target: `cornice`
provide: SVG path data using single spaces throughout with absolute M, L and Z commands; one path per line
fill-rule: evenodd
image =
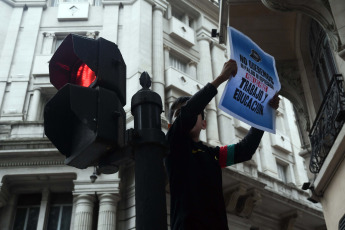
M 23 167 L 42 166 L 51 166 L 64 165 L 64 160 L 57 159 L 53 159 L 51 160 L 44 160 L 40 161 L 40 160 L 35 161 L 31 161 L 23 160 L 14 162 L 12 161 L 4 162 L 0 162 L 0 168 L 5 167 Z
M 150 1 L 153 2 L 154 8 L 158 10 L 160 10 L 164 13 L 168 7 L 169 3 L 167 1 L 163 0 L 156 0 L 152 1 L 152 0 Z
M 102 0 L 102 4 L 103 6 L 116 5 L 121 5 L 119 4 L 126 5 L 131 5 L 138 0 Z

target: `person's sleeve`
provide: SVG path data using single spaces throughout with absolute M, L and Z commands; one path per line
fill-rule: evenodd
M 250 160 L 251 159 L 260 143 L 262 137 L 264 133 L 264 131 L 257 129 L 252 127 L 249 131 L 247 135 L 238 143 L 234 146 L 234 164 L 239 163 Z
M 209 83 L 191 97 L 186 104 L 186 105 L 181 108 L 181 112 L 178 119 L 175 120 L 179 122 L 179 127 L 182 131 L 187 132 L 194 127 L 198 114 L 199 114 L 204 110 L 207 105 L 217 93 L 217 89 L 211 84 Z
M 234 157 L 235 145 L 229 145 L 227 146 L 223 146 L 219 148 L 219 164 L 221 168 L 223 168 L 227 166 L 230 166 L 234 164 Z

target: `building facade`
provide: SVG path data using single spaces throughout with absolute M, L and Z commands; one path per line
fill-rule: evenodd
M 309 190 L 311 195 L 309 200 L 316 203 L 320 202 L 323 208 L 327 229 L 345 229 L 345 209 L 343 205 L 345 201 L 344 190 L 345 184 L 343 178 L 345 166 L 344 157 L 344 86 L 343 82 L 345 70 L 344 55 L 345 42 L 344 23 L 345 2 L 340 0 L 305 1 L 291 0 L 284 1 L 280 0 L 242 1 L 221 1 L 220 32 L 221 40 L 225 41 L 224 32 L 228 23 L 251 36 L 265 50 L 276 58 L 278 70 L 282 84 L 281 94 L 290 99 L 297 111 L 297 120 L 299 121 L 302 140 L 305 152 L 300 154 L 304 157 L 309 167 L 309 182 L 305 183 L 303 188 Z
M 219 74 L 225 61 L 229 59 L 229 52 L 226 45 L 219 43 L 219 39 L 211 37 L 211 30 L 219 27 L 225 7 L 216 1 L 196 0 L 81 0 L 77 1 L 59 0 L 0 0 L 0 182 L 0 230 L 19 229 L 118 229 L 136 229 L 134 161 L 121 165 L 119 172 L 111 175 L 98 174 L 93 167 L 81 170 L 64 165 L 64 158 L 43 133 L 43 111 L 45 103 L 58 91 L 50 84 L 48 65 L 54 52 L 68 34 L 73 33 L 95 39 L 102 37 L 117 44 L 127 66 L 127 103 L 140 88 L 139 77 L 145 70 L 152 78 L 152 90 L 158 93 L 163 100 L 162 128 L 165 133 L 168 127 L 167 114 L 169 107 L 177 97 L 195 93 Z M 234 1 L 234 8 L 225 8 L 230 16 L 224 23 L 236 26 L 248 35 L 266 51 L 276 57 L 278 71 L 283 87 L 282 93 L 293 102 L 283 99 L 276 114 L 277 134 L 265 133 L 261 143 L 252 160 L 223 169 L 223 186 L 229 225 L 233 229 L 326 229 L 321 206 L 307 200 L 311 196 L 310 192 L 302 190 L 303 183 L 312 181 L 308 171 L 308 142 L 305 129 L 316 115 L 315 102 L 303 107 L 304 98 L 308 96 L 311 101 L 316 97 L 310 90 L 301 95 L 299 81 L 294 81 L 297 76 L 307 76 L 309 70 L 300 64 L 295 50 L 281 49 L 279 42 L 295 40 L 302 31 L 303 15 L 296 13 L 287 14 L 287 18 L 280 17 L 283 22 L 293 22 L 301 27 L 280 29 L 280 20 L 271 21 L 261 15 L 277 14 L 263 5 L 261 1 Z M 249 131 L 249 126 L 217 109 L 224 86 L 206 108 L 207 128 L 201 135 L 201 139 L 211 145 L 225 145 L 239 141 Z M 269 22 L 275 22 L 276 27 L 268 31 L 281 38 L 265 40 L 260 28 Z M 130 110 L 130 102 L 125 106 L 127 129 L 133 127 L 133 117 Z M 340 70 L 342 60 L 335 56 L 336 64 Z M 310 112 L 308 119 L 299 119 L 306 111 Z M 169 190 L 167 185 L 167 205 L 169 218 Z M 295 87 L 285 82 L 297 82 Z M 96 178 L 95 182 L 89 179 L 92 174 Z

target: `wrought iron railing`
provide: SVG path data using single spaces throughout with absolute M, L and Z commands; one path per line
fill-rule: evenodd
M 321 106 L 319 110 L 316 118 L 312 127 L 309 135 L 311 143 L 312 150 L 309 168 L 312 173 L 319 173 L 319 172 L 339 133 L 344 123 L 345 117 L 345 95 L 343 85 L 343 78 L 341 74 L 335 74 L 329 86 L 325 95 Z

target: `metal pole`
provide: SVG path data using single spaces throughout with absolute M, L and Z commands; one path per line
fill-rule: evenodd
M 161 97 L 156 93 L 149 89 L 151 82 L 150 77 L 145 71 L 140 78 L 140 83 L 143 88 L 136 93 L 132 98 L 131 107 L 131 111 L 134 118 L 134 134 L 132 138 L 135 156 L 135 187 L 136 209 L 136 230 L 162 230 L 167 229 L 167 224 L 165 186 L 166 177 L 163 163 L 163 159 L 167 151 L 167 146 L 164 133 L 161 130 L 161 120 L 160 115 L 162 112 L 162 104 Z

